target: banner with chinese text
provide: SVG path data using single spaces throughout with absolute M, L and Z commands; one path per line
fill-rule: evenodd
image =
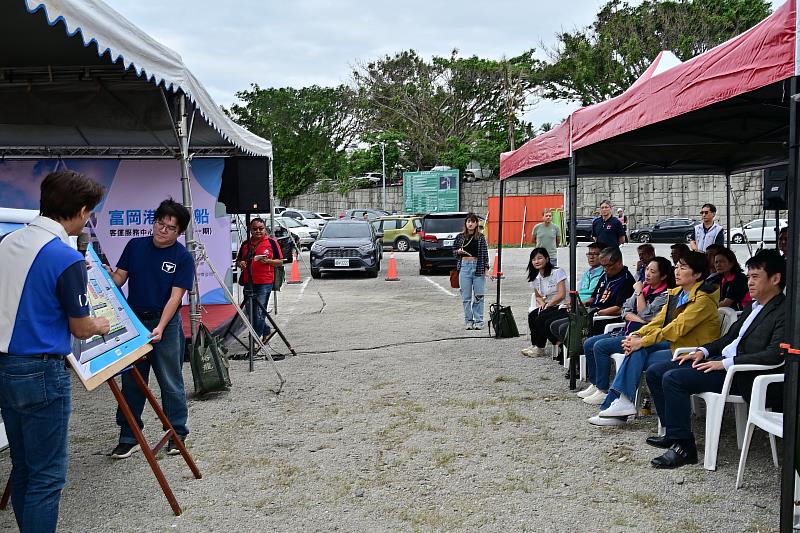
M 180 202 L 182 198 L 179 163 L 172 160 L 36 160 L 0 161 L 0 206 L 21 209 L 38 209 L 40 183 L 47 174 L 58 169 L 69 169 L 88 175 L 106 187 L 106 193 L 87 225 L 95 250 L 113 266 L 119 258 L 125 245 L 131 238 L 152 235 L 154 211 L 163 199 L 171 197 Z M 225 279 L 230 279 L 231 255 L 230 222 L 223 205 L 217 203 L 224 163 L 222 159 L 195 159 L 192 163 L 192 195 L 195 238 L 204 243 L 210 260 Z M 197 273 L 202 304 L 227 303 L 223 291 L 217 283 L 207 265 L 202 264 Z M 182 236 L 180 242 L 186 242 Z

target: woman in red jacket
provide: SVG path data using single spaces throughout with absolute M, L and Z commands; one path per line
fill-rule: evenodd
M 243 244 L 237 255 L 237 265 L 240 270 L 239 283 L 245 286 L 247 291 L 250 272 L 252 272 L 252 278 L 253 296 L 261 305 L 254 304 L 255 317 L 249 317 L 254 329 L 265 344 L 274 334 L 266 321 L 263 309 L 266 310 L 274 281 L 275 267 L 283 263 L 282 253 L 276 241 L 267 236 L 265 222 L 260 218 L 253 218 L 250 223 L 251 239 Z

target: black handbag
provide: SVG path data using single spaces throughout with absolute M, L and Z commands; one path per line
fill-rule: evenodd
M 494 329 L 494 338 L 510 338 L 519 336 L 519 331 L 510 306 L 503 306 L 496 303 L 490 305 L 489 335 L 492 336 L 492 329 Z

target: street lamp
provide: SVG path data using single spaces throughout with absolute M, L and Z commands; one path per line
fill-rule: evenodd
M 382 208 L 385 212 L 386 208 L 386 176 L 385 153 L 385 142 L 381 141 L 379 144 L 381 149 L 382 163 Z

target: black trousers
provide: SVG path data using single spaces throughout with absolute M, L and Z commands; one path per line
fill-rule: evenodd
M 563 317 L 557 319 L 551 322 L 549 329 L 552 336 L 548 338 L 554 339 L 558 342 L 563 344 L 566 340 L 566 336 L 569 324 L 568 314 Z
M 563 309 L 555 307 L 551 307 L 544 310 L 536 309 L 530 312 L 528 316 L 528 324 L 531 336 L 532 345 L 542 348 L 546 345 L 547 339 L 554 343 L 558 340 L 551 330 L 551 324 L 555 321 L 567 317 L 567 311 Z

